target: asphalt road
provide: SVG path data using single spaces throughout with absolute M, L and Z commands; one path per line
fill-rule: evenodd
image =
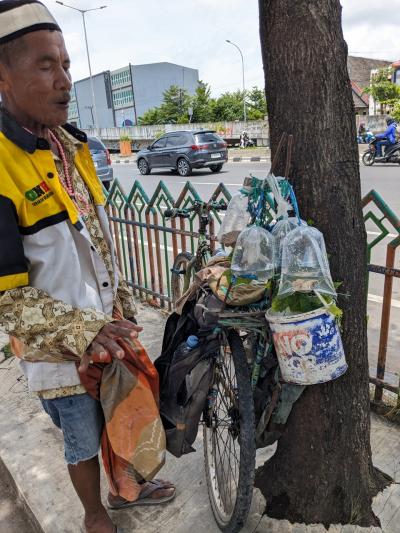
M 244 178 L 251 173 L 258 177 L 265 177 L 270 165 L 259 163 L 228 163 L 219 174 L 214 174 L 207 170 L 196 170 L 189 179 L 202 198 L 209 199 L 219 183 L 223 182 L 231 193 L 235 193 L 241 187 Z M 368 193 L 371 189 L 375 189 L 396 215 L 400 218 L 400 166 L 380 166 L 366 167 L 360 166 L 362 195 Z M 140 181 L 147 195 L 151 197 L 160 181 L 164 182 L 173 196 L 177 198 L 185 183 L 185 179 L 168 171 L 153 171 L 149 176 L 141 176 L 135 164 L 118 163 L 114 165 L 114 175 L 120 182 L 124 191 L 128 193 L 136 179 Z M 371 365 L 375 364 L 379 338 L 381 306 L 382 301 L 384 276 L 377 274 L 371 274 L 369 288 L 369 308 L 370 354 Z M 390 341 L 388 347 L 388 368 L 393 374 L 400 372 L 400 359 L 398 355 L 398 348 L 400 340 L 400 279 L 395 278 L 393 285 L 393 298 Z M 386 246 L 397 234 L 391 225 L 386 223 L 389 234 L 373 251 L 372 262 L 381 265 L 385 265 Z M 369 243 L 376 238 L 379 231 L 372 222 L 367 222 L 367 234 Z M 396 260 L 396 267 L 400 269 L 400 248 Z M 393 376 L 394 381 L 399 379 Z

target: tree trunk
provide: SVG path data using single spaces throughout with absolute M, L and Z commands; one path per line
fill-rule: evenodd
M 344 376 L 328 384 L 309 387 L 294 407 L 287 429 L 280 439 L 275 456 L 257 471 L 256 483 L 267 499 L 266 513 L 272 517 L 307 523 L 350 523 L 367 526 L 380 524 L 371 509 L 372 496 L 384 487 L 384 480 L 373 467 L 371 458 L 366 306 L 367 298 L 366 233 L 362 215 L 358 149 L 356 142 L 355 114 L 346 62 L 348 50 L 341 29 L 341 8 L 339 0 L 259 0 L 261 42 L 264 66 L 272 151 L 273 155 L 283 131 L 294 134 L 293 166 L 290 177 L 296 191 L 302 218 L 312 220 L 325 236 L 333 279 L 342 282 L 340 292 L 348 295 L 339 297 L 339 304 L 344 312 L 342 336 L 349 368 Z

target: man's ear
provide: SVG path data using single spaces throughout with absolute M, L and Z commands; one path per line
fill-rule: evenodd
M 7 66 L 0 62 L 0 93 L 4 93 L 5 92 L 9 89 L 8 76 L 8 71 Z

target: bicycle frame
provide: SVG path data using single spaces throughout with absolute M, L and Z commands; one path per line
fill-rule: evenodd
M 207 227 L 210 221 L 209 213 L 207 208 L 203 207 L 200 216 L 200 221 L 198 245 L 196 253 L 192 260 L 188 263 L 185 275 L 184 276 L 183 292 L 187 291 L 191 283 L 194 274 L 206 266 L 211 257 L 211 248 L 208 242 L 207 235 Z

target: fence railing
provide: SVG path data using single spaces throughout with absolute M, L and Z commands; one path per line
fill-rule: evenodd
M 375 401 L 381 402 L 384 388 L 398 395 L 400 402 L 400 392 L 399 383 L 392 384 L 385 381 L 385 375 L 388 343 L 390 331 L 390 319 L 392 306 L 393 288 L 393 278 L 400 278 L 400 269 L 395 269 L 395 258 L 397 249 L 400 245 L 400 220 L 376 191 L 372 190 L 362 200 L 362 206 L 364 210 L 364 219 L 367 225 L 373 223 L 377 231 L 373 232 L 377 235 L 368 243 L 368 257 L 369 271 L 375 273 L 380 274 L 384 276 L 384 283 L 378 357 L 376 376 L 371 376 L 370 380 L 375 386 Z M 385 265 L 378 265 L 371 263 L 372 252 L 382 241 L 389 237 L 391 239 L 386 246 L 386 260 Z M 389 223 L 395 233 L 391 234 L 387 226 Z
M 137 180 L 127 197 L 125 194 L 116 180 L 108 196 L 107 208 L 119 263 L 128 282 L 138 296 L 151 304 L 171 310 L 171 296 L 170 273 L 175 256 L 181 252 L 196 252 L 199 222 L 195 213 L 188 219 L 166 219 L 164 213 L 166 209 L 177 208 L 185 208 L 202 199 L 191 183 L 187 182 L 178 197 L 174 198 L 164 183 L 160 182 L 150 199 Z M 232 196 L 221 182 L 208 200 L 217 201 L 224 199 L 227 204 Z M 213 248 L 216 222 L 220 222 L 220 215 L 216 212 L 211 212 L 210 236 Z
M 135 181 L 131 191 L 126 195 L 116 179 L 108 195 L 107 208 L 119 262 L 127 280 L 137 296 L 151 304 L 169 311 L 172 307 L 170 275 L 174 259 L 179 252 L 196 252 L 199 222 L 195 213 L 190 219 L 166 219 L 164 213 L 166 209 L 187 207 L 200 200 L 207 201 L 230 200 L 231 196 L 227 189 L 221 182 L 209 198 L 202 198 L 190 182 L 186 183 L 178 197 L 174 198 L 162 180 L 151 197 L 147 195 L 139 181 Z M 368 243 L 368 257 L 369 271 L 383 275 L 385 279 L 383 295 L 378 360 L 376 375 L 370 377 L 370 381 L 375 385 L 375 399 L 380 402 L 384 389 L 399 395 L 399 384 L 385 382 L 385 375 L 388 341 L 390 333 L 390 319 L 394 277 L 400 278 L 400 270 L 395 268 L 395 258 L 396 250 L 400 245 L 400 220 L 387 205 L 376 191 L 372 191 L 363 198 L 364 220 L 367 225 L 373 224 L 378 231 L 374 231 L 375 238 Z M 372 251 L 385 239 L 392 235 L 386 224 L 392 227 L 394 235 L 386 246 L 386 265 L 371 264 Z M 211 212 L 210 236 L 213 247 L 217 226 L 220 222 L 220 214 Z

